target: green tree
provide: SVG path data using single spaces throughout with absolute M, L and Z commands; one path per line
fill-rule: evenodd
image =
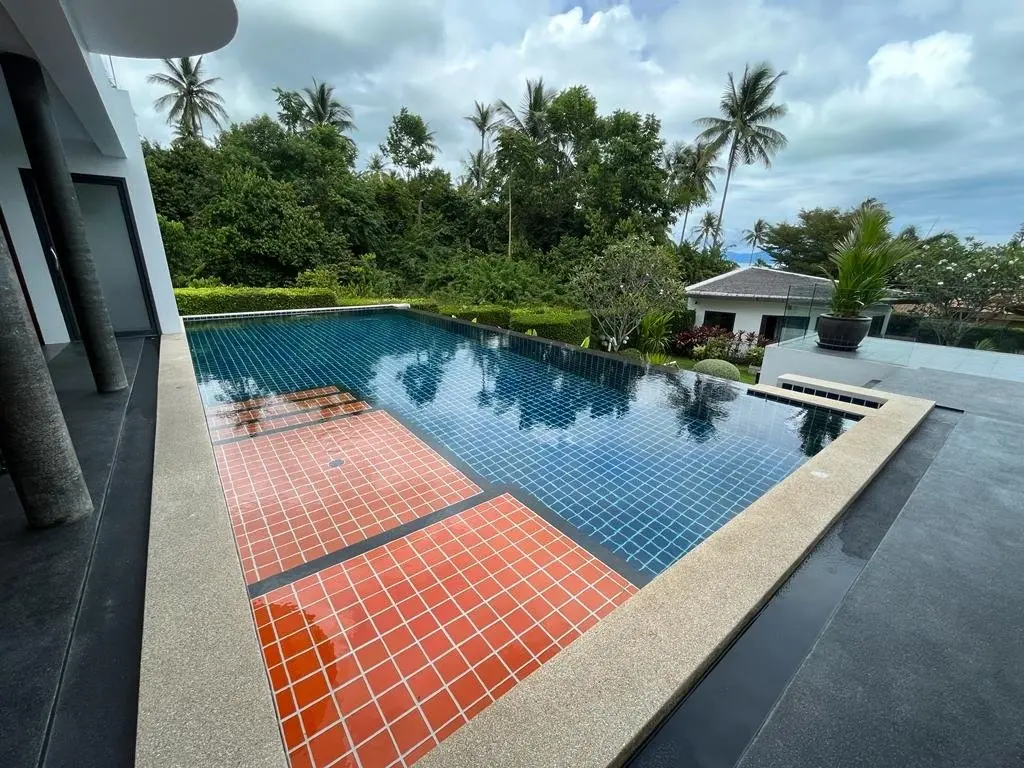
M 170 220 L 185 223 L 216 195 L 221 158 L 218 152 L 199 138 L 184 137 L 175 140 L 170 147 L 163 147 L 143 140 L 142 148 L 155 205 L 158 212 Z
M 706 205 L 717 190 L 713 178 L 723 170 L 715 164 L 716 151 L 713 145 L 699 141 L 693 144 L 687 145 L 677 142 L 667 151 L 663 159 L 663 166 L 668 174 L 669 191 L 670 199 L 674 208 L 683 212 L 683 220 L 680 232 L 680 245 L 684 240 L 687 232 L 688 216 L 695 206 Z
M 315 208 L 301 205 L 291 184 L 263 177 L 254 171 L 232 168 L 226 170 L 220 182 L 219 195 L 196 216 L 193 244 L 202 261 L 201 276 L 219 278 L 227 284 L 282 285 L 290 283 L 300 272 L 322 266 L 344 269 L 352 261 L 343 237 L 327 231 Z
M 479 191 L 483 190 L 494 168 L 494 158 L 483 150 L 474 152 L 470 152 L 468 156 L 463 162 L 465 173 L 465 179 L 472 189 Z
M 147 77 L 147 82 L 168 88 L 168 92 L 155 100 L 154 105 L 159 111 L 167 111 L 167 123 L 175 126 L 180 137 L 199 137 L 203 135 L 203 122 L 208 121 L 219 129 L 229 120 L 223 99 L 213 87 L 222 79 L 218 77 L 206 77 L 203 68 L 203 56 L 161 60 L 166 71 L 152 74 Z
M 768 224 L 766 220 L 762 218 L 758 218 L 753 227 L 743 232 L 743 241 L 751 247 L 750 256 L 748 260 L 748 264 L 752 263 L 754 252 L 762 245 L 767 232 Z
M 650 239 L 634 236 L 608 246 L 602 253 L 580 268 L 571 281 L 571 290 L 592 314 L 597 322 L 609 351 L 618 351 L 636 332 L 645 315 L 655 312 L 670 311 L 677 307 L 681 292 L 675 255 L 668 248 L 658 245 Z
M 834 274 L 830 257 L 836 246 L 854 226 L 858 212 L 864 206 L 880 206 L 877 200 L 868 199 L 856 207 L 843 211 L 837 208 L 824 208 L 804 209 L 799 212 L 797 224 L 782 222 L 772 225 L 768 225 L 760 241 L 760 246 L 779 268 L 789 271 L 817 276 L 821 276 L 823 270 L 830 276 Z
M 472 124 L 480 134 L 480 154 L 483 155 L 486 151 L 486 139 L 499 124 L 497 117 L 497 109 L 493 104 L 476 101 L 474 105 L 474 113 L 464 118 Z
M 987 246 L 970 238 L 962 240 L 951 234 L 945 234 L 935 241 L 921 245 L 917 257 L 904 262 L 896 283 L 908 299 L 916 302 L 912 312 L 922 317 L 924 324 L 935 332 L 941 344 L 957 347 L 969 330 L 984 324 L 1024 300 L 1024 248 L 1012 241 L 1005 245 Z
M 720 228 L 720 221 L 710 209 L 703 214 L 698 223 L 694 228 L 695 243 L 699 243 L 702 248 L 707 249 L 713 245 L 717 244 L 717 238 Z
M 736 269 L 736 264 L 725 257 L 719 244 L 714 244 L 706 248 L 699 248 L 689 242 L 685 241 L 676 247 L 679 267 L 680 277 L 684 286 L 688 286 L 709 279 Z
M 394 166 L 405 171 L 408 177 L 418 173 L 431 164 L 439 150 L 435 138 L 435 132 L 430 129 L 428 124 L 421 116 L 410 112 L 404 105 L 393 118 L 385 142 L 378 147 L 383 156 L 389 159 Z
M 314 78 L 312 87 L 304 87 L 301 98 L 304 104 L 303 124 L 307 127 L 322 126 L 329 126 L 335 128 L 340 134 L 354 129 L 353 112 L 351 108 L 343 103 L 334 96 L 335 87 L 324 82 L 319 82 Z
M 545 85 L 543 78 L 527 79 L 525 92 L 520 102 L 518 111 L 503 100 L 499 100 L 496 105 L 497 114 L 502 118 L 503 125 L 507 128 L 526 135 L 536 142 L 540 143 L 546 140 L 548 135 L 547 109 L 557 94 Z
M 274 87 L 275 100 L 278 105 L 278 120 L 286 129 L 290 133 L 296 134 L 305 123 L 307 112 L 307 105 L 301 94 L 297 91 L 283 89 L 279 87 Z
M 720 102 L 721 116 L 699 118 L 695 122 L 702 130 L 697 141 L 705 142 L 718 149 L 726 149 L 726 178 L 718 220 L 720 229 L 732 173 L 740 164 L 749 165 L 760 162 L 767 168 L 771 166 L 772 158 L 787 145 L 786 135 L 768 125 L 786 116 L 787 106 L 773 102 L 777 85 L 786 72 L 776 73 L 769 63 L 761 63 L 753 66 L 747 65 L 738 88 L 730 71 L 727 85 Z

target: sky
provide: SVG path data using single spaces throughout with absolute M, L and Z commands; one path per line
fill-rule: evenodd
M 272 87 L 301 88 L 316 78 L 334 84 L 337 96 L 354 109 L 361 164 L 384 138 L 390 118 L 404 105 L 423 116 L 435 131 L 442 152 L 437 162 L 458 176 L 464 156 L 478 144 L 477 133 L 465 119 L 476 100 L 518 103 L 526 78 L 541 77 L 556 89 L 584 83 L 596 97 L 602 114 L 623 108 L 659 116 L 665 141 L 690 141 L 696 134 L 693 119 L 716 114 L 728 71 L 739 76 L 747 62 L 767 61 L 786 73 L 776 95 L 789 114 L 775 125 L 790 139 L 771 167 L 739 167 L 731 183 L 724 218 L 725 243 L 737 243 L 757 219 L 792 221 L 802 207 L 849 207 L 871 196 L 886 202 L 900 227 L 913 224 L 923 232 L 953 231 L 988 241 L 1005 241 L 1024 221 L 1024 0 L 644 0 L 630 3 L 468 0 L 236 0 L 240 21 L 235 40 L 203 61 L 211 74 L 222 78 L 219 87 L 233 121 L 275 110 Z M 167 142 L 172 132 L 152 104 L 159 92 L 145 81 L 158 62 L 115 58 L 113 65 L 118 84 L 130 91 L 142 136 Z

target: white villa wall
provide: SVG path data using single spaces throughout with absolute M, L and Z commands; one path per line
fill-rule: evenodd
M 828 312 L 829 306 L 823 302 L 811 309 L 805 306 L 786 310 L 786 302 L 778 300 L 757 300 L 699 297 L 688 297 L 687 307 L 695 311 L 695 326 L 704 325 L 704 315 L 706 311 L 736 313 L 734 331 L 751 332 L 759 332 L 763 315 L 790 316 L 809 316 L 808 330 L 813 332 L 817 317 Z M 867 310 L 866 314 L 873 316 L 885 315 L 886 319 L 883 325 L 883 333 L 888 321 L 888 317 L 891 313 L 891 307 L 880 308 Z
M 124 179 L 149 280 L 159 328 L 162 333 L 177 333 L 183 329 L 174 299 L 171 281 L 133 111 L 127 92 L 114 88 L 104 80 L 101 84 L 105 93 L 104 99 L 127 157 L 111 157 L 102 155 L 91 142 L 69 140 L 64 143 L 70 172 L 104 176 Z M 31 299 L 44 343 L 62 343 L 68 341 L 67 331 L 46 263 L 36 227 L 20 176 L 20 169 L 29 167 L 5 86 L 1 86 L 0 117 L 8 126 L 0 139 L 0 203 Z M 103 259 L 103 253 L 93 253 L 94 259 Z M 96 72 L 94 67 L 93 77 L 103 77 L 102 71 Z M 108 303 L 117 298 L 106 296 Z

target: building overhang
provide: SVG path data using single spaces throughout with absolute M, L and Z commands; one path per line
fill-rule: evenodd
M 146 58 L 173 58 L 208 53 L 223 47 L 234 37 L 238 22 L 237 8 L 232 0 L 102 0 L 65 0 L 64 4 L 79 30 L 84 47 L 91 52 L 116 56 Z

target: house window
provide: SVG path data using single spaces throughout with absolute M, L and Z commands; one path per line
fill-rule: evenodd
M 708 326 L 720 327 L 732 332 L 734 329 L 736 313 L 712 311 L 705 311 L 703 325 Z

